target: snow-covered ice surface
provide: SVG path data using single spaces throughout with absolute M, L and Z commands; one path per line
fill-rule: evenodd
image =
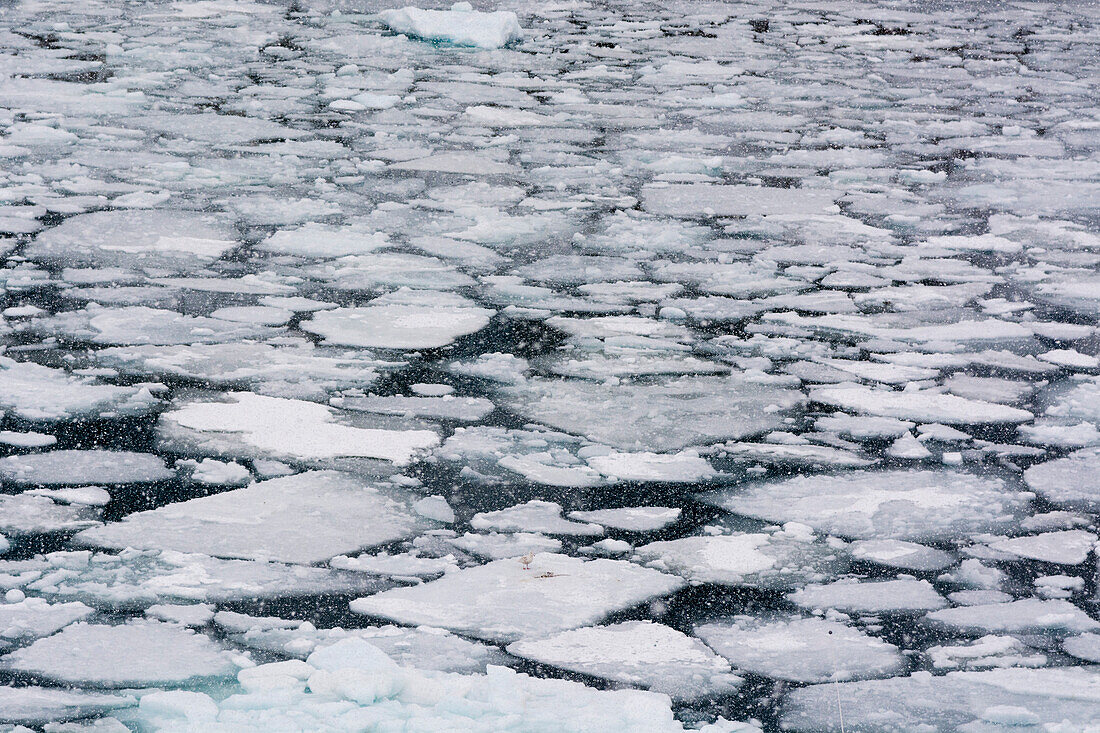
M 757 731 L 1094 729 L 1100 725 L 1099 615 L 1096 606 L 1100 532 L 1100 124 L 1096 111 L 1100 16 L 1088 2 L 639 2 L 382 3 L 377 0 L 159 0 L 131 3 L 12 0 L 0 5 L 0 726 L 29 725 L 46 733 L 264 730 Z

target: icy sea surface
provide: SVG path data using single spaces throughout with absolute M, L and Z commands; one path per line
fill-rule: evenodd
M 1098 731 L 1100 719 L 1100 621 L 1095 606 L 1100 473 L 1100 11 L 1095 3 L 707 2 L 516 2 L 412 8 L 345 2 L 8 0 L 0 14 L 0 730 L 83 731 L 593 731 Z

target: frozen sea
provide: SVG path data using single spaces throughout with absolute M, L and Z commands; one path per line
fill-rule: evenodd
M 399 7 L 372 2 L 209 0 L 4 0 L 0 15 L 0 732 L 496 731 L 557 732 L 1100 731 L 1100 615 L 1096 606 L 1100 441 L 1100 5 L 1050 2 L 608 2 L 560 0 Z

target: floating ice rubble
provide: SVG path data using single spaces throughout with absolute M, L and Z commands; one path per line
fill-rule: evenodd
M 242 0 L 129 5 L 16 0 L 5 5 L 0 61 L 0 726 L 26 724 L 46 733 L 388 728 L 598 731 L 755 730 L 754 715 L 765 730 L 1087 730 L 1100 724 L 1095 607 L 1100 383 L 1095 13 L 1081 3 L 892 5 L 884 2 L 667 6 L 617 2 L 372 8 L 305 0 L 284 7 Z
M 614 729 L 632 733 L 685 731 L 684 726 L 673 718 L 666 696 L 633 690 L 598 691 L 575 682 L 533 678 L 503 667 L 490 666 L 485 675 L 459 675 L 402 668 L 381 651 L 361 639 L 348 639 L 312 653 L 305 661 L 279 662 L 257 666 L 237 673 L 243 691 L 218 702 L 203 693 L 180 691 L 158 692 L 143 696 L 139 708 L 125 716 L 154 729 L 225 731 L 258 731 L 292 718 L 309 727 L 318 725 L 346 729 L 392 724 L 429 730 L 502 729 L 521 731 L 557 730 L 582 732 Z M 703 728 L 704 733 L 728 733 L 759 730 L 747 725 L 721 721 Z
M 65 372 L 27 362 L 18 362 L 0 357 L 0 367 L 3 371 L 0 380 L 0 407 L 25 420 L 38 421 L 54 421 L 66 419 L 118 417 L 142 415 L 155 409 L 159 401 L 146 386 L 128 387 L 100 384 L 71 377 Z

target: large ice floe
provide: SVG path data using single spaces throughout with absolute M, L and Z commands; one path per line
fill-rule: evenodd
M 523 417 L 568 432 L 581 434 L 593 440 L 625 450 L 645 449 L 667 451 L 698 444 L 742 437 L 778 427 L 783 424 L 783 411 L 801 403 L 802 394 L 775 380 L 738 377 L 686 377 L 665 382 L 612 384 L 563 380 L 530 380 L 504 390 L 505 405 Z
M 335 471 L 319 471 L 272 479 L 247 487 L 167 505 L 160 508 L 127 516 L 123 521 L 86 531 L 75 538 L 78 543 L 96 547 L 154 549 L 204 553 L 222 557 L 302 563 L 312 563 L 355 550 L 385 544 L 411 536 L 427 524 L 402 502 L 368 483 Z M 340 507 L 334 515 L 329 508 Z
M 249 454 L 277 459 L 313 462 L 342 458 L 373 458 L 406 465 L 418 452 L 435 446 L 439 440 L 437 433 L 427 429 L 391 429 L 353 426 L 337 421 L 343 414 L 328 406 L 306 401 L 258 395 L 250 392 L 232 392 L 224 395 L 228 400 L 193 400 L 174 406 L 160 417 L 161 441 L 180 450 L 190 450 L 231 456 Z
M 587 561 L 559 554 L 537 553 L 528 557 L 503 559 L 449 574 L 435 581 L 409 588 L 399 588 L 352 601 L 351 608 L 357 613 L 391 620 L 399 623 L 438 626 L 479 638 L 497 641 L 508 641 L 565 630 L 597 622 L 614 612 L 626 610 L 680 589 L 685 584 L 679 578 L 619 560 L 599 559 Z
M 0 733 L 376 731 L 646 732 L 1095 731 L 1100 719 L 1100 621 L 1096 606 L 1100 526 L 1100 127 L 1096 111 L 1100 15 L 1086 2 L 642 3 L 638 2 L 380 3 L 220 0 L 131 3 L 6 0 L 0 17 Z
M 959 533 L 987 531 L 1010 527 L 1022 517 L 1032 497 L 1030 493 L 1012 488 L 999 478 L 975 475 L 949 470 L 895 470 L 882 472 L 854 471 L 846 474 L 802 476 L 771 482 L 758 482 L 732 490 L 705 495 L 705 500 L 735 513 L 770 521 L 806 523 L 818 531 L 859 539 L 893 539 L 914 540 L 947 538 Z

